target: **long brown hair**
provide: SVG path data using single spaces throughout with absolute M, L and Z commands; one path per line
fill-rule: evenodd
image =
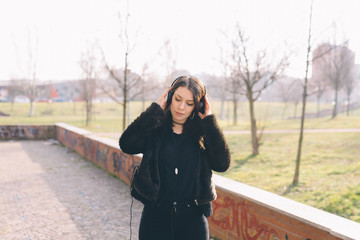
M 204 85 L 199 79 L 195 77 L 190 75 L 185 75 L 187 76 L 181 76 L 175 79 L 172 84 L 168 95 L 167 106 L 166 105 L 165 110 L 167 117 L 167 118 L 171 123 L 172 124 L 172 118 L 170 110 L 171 103 L 172 101 L 173 95 L 177 88 L 181 87 L 185 87 L 191 91 L 193 95 L 195 107 L 194 110 L 185 122 L 183 132 L 187 131 L 188 128 L 193 128 L 190 126 L 195 126 L 196 122 L 200 121 L 198 114 L 200 110 L 200 100 L 204 98 L 206 94 L 206 90 Z

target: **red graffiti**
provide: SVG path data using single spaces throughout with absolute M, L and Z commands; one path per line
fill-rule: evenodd
M 236 232 L 237 237 L 241 237 L 241 239 L 248 240 L 256 240 L 260 239 L 265 240 L 270 240 L 279 239 L 276 231 L 272 229 L 267 225 L 259 222 L 255 216 L 255 215 L 251 213 L 245 199 L 240 202 L 236 202 L 228 197 L 223 198 L 219 197 L 213 204 L 214 208 L 214 214 L 210 220 L 215 225 L 226 231 Z

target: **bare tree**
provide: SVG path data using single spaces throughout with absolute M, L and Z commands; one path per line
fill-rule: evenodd
M 86 126 L 90 125 L 92 121 L 93 109 L 93 98 L 95 94 L 96 86 L 96 60 L 94 54 L 94 47 L 88 47 L 88 49 L 82 54 L 80 62 L 80 66 L 83 72 L 84 78 L 82 82 L 82 95 L 84 99 L 86 108 Z
M 142 71 L 140 75 L 136 73 L 130 72 L 129 71 L 128 78 L 132 80 L 128 86 L 129 88 L 128 94 L 128 98 L 129 100 L 133 100 L 137 98 L 141 100 L 143 103 L 143 109 L 145 109 L 145 101 L 147 97 L 150 90 L 153 89 L 151 84 L 147 81 L 147 77 L 148 65 L 146 62 L 143 66 Z M 128 125 L 130 122 L 130 104 L 128 107 Z
M 345 84 L 346 81 L 352 81 L 353 76 L 354 58 L 354 53 L 347 48 L 347 42 L 340 45 L 323 44 L 317 48 L 315 58 L 318 54 L 323 55 L 316 60 L 316 66 L 319 70 L 326 81 L 334 92 L 334 103 L 333 107 L 332 118 L 336 117 L 338 113 L 338 96 L 340 91 Z M 326 52 L 326 54 L 323 53 Z
M 28 30 L 28 53 L 27 74 L 26 80 L 23 86 L 24 91 L 26 96 L 29 98 L 30 102 L 30 108 L 29 115 L 31 118 L 34 114 L 35 106 L 35 102 L 37 95 L 37 63 L 38 43 L 38 39 L 36 33 L 34 35 L 30 34 L 30 30 Z
M 297 185 L 299 182 L 300 165 L 302 149 L 303 137 L 305 118 L 306 103 L 308 94 L 307 92 L 308 84 L 308 74 L 310 62 L 311 47 L 312 25 L 312 11 L 313 1 L 311 1 L 310 10 L 308 37 L 307 48 L 305 76 L 304 81 L 303 89 L 302 108 L 301 122 L 300 133 L 298 144 L 298 148 L 296 160 L 296 164 L 294 176 L 293 181 L 293 185 Z
M 352 59 L 349 64 L 349 75 L 343 80 L 345 81 L 344 86 L 347 100 L 346 103 L 347 104 L 346 108 L 347 116 L 351 115 L 350 114 L 351 100 L 351 96 L 353 92 L 356 87 L 357 81 L 356 83 L 354 64 L 353 65 L 354 60 Z M 354 57 L 354 55 L 351 56 Z
M 225 120 L 225 102 L 227 99 L 228 92 L 227 89 L 227 84 L 229 77 L 230 76 L 223 76 L 225 75 L 220 76 L 205 74 L 198 75 L 206 85 L 206 91 L 209 96 L 213 99 L 217 99 L 220 100 L 220 108 L 219 119 Z
M 228 91 L 229 91 L 231 98 L 233 109 L 233 124 L 234 126 L 237 125 L 238 121 L 238 105 L 240 97 L 239 91 L 240 87 L 240 83 L 241 84 L 238 77 L 237 76 L 235 71 L 232 71 L 230 78 L 229 77 L 230 82 Z
M 119 35 L 120 41 L 123 47 L 124 56 L 124 67 L 121 69 L 115 67 L 111 67 L 106 60 L 104 52 L 101 50 L 104 62 L 105 68 L 111 79 L 116 84 L 109 86 L 108 82 L 99 82 L 98 87 L 109 97 L 116 102 L 123 106 L 123 119 L 122 128 L 125 129 L 127 124 L 127 116 L 129 100 L 131 100 L 129 93 L 131 89 L 137 87 L 140 82 L 141 78 L 137 77 L 134 78 L 129 67 L 129 55 L 135 46 L 130 43 L 129 33 L 129 29 L 128 29 L 130 13 L 129 12 L 129 4 L 127 0 L 127 10 L 124 19 L 122 17 L 119 10 L 118 14 L 118 18 L 120 23 L 120 33 Z M 119 96 L 119 95 L 121 95 L 121 101 Z M 118 88 L 121 92 L 119 93 Z
M 233 40 L 233 54 L 234 66 L 232 75 L 239 84 L 240 94 L 244 94 L 248 100 L 250 116 L 251 126 L 252 150 L 252 154 L 255 155 L 259 154 L 259 144 L 261 136 L 257 134 L 257 124 L 255 114 L 255 103 L 261 95 L 264 90 L 273 83 L 280 78 L 283 72 L 288 65 L 287 55 L 283 57 L 275 63 L 273 57 L 270 62 L 268 54 L 265 50 L 257 52 L 253 64 L 250 61 L 250 56 L 248 52 L 247 40 L 244 34 L 237 25 L 236 31 L 238 37 Z
M 219 95 L 221 103 L 220 110 L 220 119 L 225 119 L 225 104 L 228 98 L 227 97 L 227 92 L 228 92 L 227 88 L 229 80 L 229 76 L 225 73 L 224 73 L 223 77 L 217 81 L 218 83 L 218 87 Z
M 233 121 L 233 126 L 237 125 L 238 121 L 238 105 L 240 98 L 239 92 L 241 91 L 240 86 L 241 85 L 240 80 L 236 75 L 236 64 L 240 63 L 239 58 L 240 55 L 237 48 L 235 51 L 230 50 L 226 51 L 223 46 L 224 45 L 219 43 L 220 57 L 219 62 L 222 67 L 222 72 L 223 70 L 222 76 L 223 80 L 220 84 L 219 89 L 221 92 L 221 116 L 225 115 L 225 101 L 229 99 L 232 103 Z M 228 42 L 232 43 L 232 49 L 234 49 L 233 40 L 229 37 L 227 33 L 223 32 L 222 33 Z M 230 116 L 230 108 L 229 111 L 228 116 Z
M 323 62 L 322 58 L 324 58 L 334 50 L 336 48 L 332 45 L 326 44 L 322 44 L 313 51 L 313 55 L 311 60 L 312 66 L 312 75 L 310 83 L 309 81 L 309 86 L 310 90 L 308 90 L 308 95 L 314 95 L 316 96 L 317 104 L 317 117 L 321 116 L 320 115 L 320 101 L 323 95 L 329 90 L 329 86 L 328 81 L 324 74 L 322 70 L 323 66 Z
M 293 117 L 296 118 L 297 116 L 297 111 L 298 105 L 301 101 L 302 99 L 302 95 L 300 91 L 297 90 L 300 89 L 304 86 L 303 85 L 300 79 L 296 78 L 294 80 L 293 78 L 292 89 L 291 100 L 294 104 L 294 113 Z
M 299 90 L 294 88 L 296 86 L 293 81 L 294 80 L 293 78 L 285 77 L 286 78 L 282 78 L 277 81 L 275 86 L 276 86 L 278 92 L 278 96 L 284 104 L 284 106 L 282 112 L 282 119 L 284 119 L 288 104 L 292 99 L 292 96 L 296 90 L 297 91 Z
M 140 96 L 142 103 L 142 109 L 144 112 L 145 108 L 146 94 L 147 90 L 146 87 L 147 85 L 145 84 L 147 76 L 147 72 L 149 67 L 147 63 L 146 62 L 143 66 L 141 75 L 140 76 L 141 79 L 139 80 L 141 81 L 140 88 Z
M 316 116 L 319 117 L 320 115 L 320 102 L 323 95 L 326 91 L 328 89 L 328 85 L 324 78 L 321 76 L 317 76 L 317 75 L 313 73 L 311 78 L 310 85 L 310 86 L 312 93 L 308 94 L 310 95 L 314 95 L 316 96 L 317 106 L 317 112 Z
M 20 80 L 11 79 L 10 82 L 8 89 L 8 93 L 9 99 L 11 103 L 11 111 L 15 110 L 14 109 L 14 105 L 15 99 L 17 95 L 22 93 L 23 91 L 22 85 Z
M 171 84 L 175 77 L 177 77 L 176 73 L 177 69 L 177 56 L 174 45 L 173 41 L 170 39 L 165 39 L 163 44 L 161 48 L 159 49 L 158 53 L 162 58 L 163 56 L 164 61 L 163 66 L 164 64 L 166 71 L 165 75 L 166 74 L 164 83 L 165 87 L 168 87 L 170 83 Z
M 218 89 L 220 100 L 221 100 L 220 119 L 224 119 L 225 117 L 225 101 L 227 100 L 227 96 L 230 91 L 231 94 L 231 87 L 229 88 L 231 82 L 230 72 L 228 59 L 221 45 L 219 45 L 220 51 L 220 63 L 222 67 L 223 71 L 222 78 L 222 82 L 221 80 L 217 81 L 217 84 L 215 84 L 217 91 Z M 237 124 L 237 112 L 235 109 L 235 104 L 234 106 L 234 113 L 236 113 L 236 115 L 234 115 L 234 125 Z M 233 102 L 237 101 L 237 97 L 236 99 L 234 95 L 234 90 L 231 95 L 234 97 L 232 98 Z

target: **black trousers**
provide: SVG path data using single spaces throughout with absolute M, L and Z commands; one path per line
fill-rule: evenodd
M 145 205 L 141 217 L 139 231 L 139 240 L 208 240 L 209 238 L 208 220 L 207 219 L 196 205 L 183 204 L 179 204 L 175 207 L 169 203 L 157 203 L 159 204 Z

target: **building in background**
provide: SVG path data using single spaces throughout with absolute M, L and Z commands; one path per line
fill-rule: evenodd
M 61 81 L 53 82 L 41 83 L 37 85 L 37 95 L 36 102 L 60 102 L 67 101 L 65 102 L 74 101 L 83 101 L 82 92 L 82 80 L 68 80 L 66 81 Z M 0 101 L 4 102 L 8 102 L 12 101 L 17 102 L 27 102 L 29 101 L 27 97 L 24 92 L 25 92 L 21 87 L 23 80 L 14 80 L 10 81 L 0 81 Z

